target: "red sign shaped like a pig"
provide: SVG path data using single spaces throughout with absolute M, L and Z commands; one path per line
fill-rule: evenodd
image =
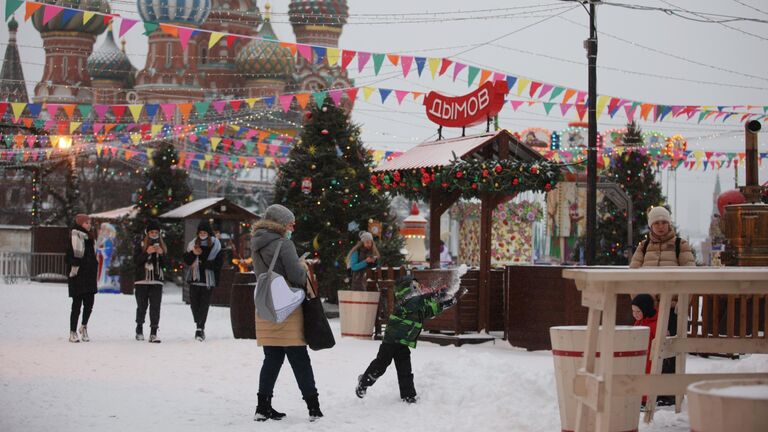
M 446 96 L 433 91 L 428 94 L 424 100 L 428 118 L 433 122 L 439 125 L 449 127 L 464 127 L 479 124 L 496 115 L 503 107 L 505 96 L 508 92 L 508 86 L 506 81 L 497 81 L 492 84 L 489 80 L 475 91 L 469 94 L 457 97 Z

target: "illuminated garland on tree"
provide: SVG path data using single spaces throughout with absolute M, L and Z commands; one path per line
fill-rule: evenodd
M 436 187 L 446 192 L 460 191 L 463 199 L 478 198 L 483 193 L 512 195 L 525 191 L 533 191 L 546 192 L 554 188 L 560 178 L 560 165 L 545 161 L 527 162 L 511 159 L 492 161 L 455 159 L 451 164 L 444 167 L 425 168 L 384 172 L 372 175 L 370 180 L 373 187 L 380 191 L 385 191 L 412 199 L 423 199 L 432 188 Z

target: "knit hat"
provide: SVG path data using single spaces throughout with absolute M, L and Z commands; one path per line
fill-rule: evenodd
M 286 226 L 296 221 L 293 213 L 287 208 L 279 204 L 271 204 L 266 210 L 264 215 L 264 219 L 272 221 L 284 226 Z
M 364 231 L 363 230 L 360 234 L 360 240 L 363 241 L 373 241 L 373 236 L 370 232 Z
M 654 305 L 654 300 L 652 296 L 648 294 L 639 294 L 633 299 L 631 304 L 638 307 L 642 312 L 644 317 L 653 317 L 656 313 Z
M 668 210 L 661 206 L 657 206 L 651 208 L 647 215 L 648 221 L 648 227 L 652 226 L 654 222 L 661 221 L 665 221 L 671 224 L 671 216 Z
M 81 213 L 76 215 L 74 220 L 76 225 L 78 226 L 82 226 L 82 224 L 91 219 L 90 218 L 87 214 L 85 214 Z
M 209 236 L 213 236 L 213 232 L 211 226 L 209 222 L 205 220 L 204 220 L 199 223 L 197 230 L 197 233 L 201 232 L 199 231 L 203 231 L 208 232 Z
M 146 226 L 145 231 L 148 232 L 154 230 L 161 230 L 161 228 L 159 222 L 155 219 L 149 219 L 146 224 Z

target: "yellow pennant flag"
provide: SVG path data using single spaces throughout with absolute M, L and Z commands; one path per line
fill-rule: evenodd
M 527 86 L 530 84 L 531 80 L 525 78 L 519 77 L 517 83 L 517 87 L 518 85 L 517 92 L 517 96 L 520 96 Z
M 597 119 L 599 119 L 605 107 L 609 100 L 609 96 L 604 96 L 602 95 L 597 97 L 596 112 Z
M 141 134 L 139 133 L 131 133 L 130 136 L 130 138 L 134 144 L 139 144 L 141 140 Z
M 135 104 L 133 105 L 128 105 L 129 110 L 134 120 L 134 122 L 138 123 L 142 112 L 143 106 L 142 104 Z
M 210 140 L 211 144 L 210 146 L 213 151 L 216 151 L 217 148 L 222 139 L 223 138 L 217 137 L 211 137 Z
M 224 35 L 224 33 L 218 32 L 211 32 L 210 37 L 208 44 L 208 48 L 211 49 Z
M 250 108 L 253 108 L 254 104 L 259 100 L 261 99 L 259 98 L 250 98 L 246 99 L 246 101 L 247 105 L 248 104 Z
M 82 122 L 70 122 L 70 124 L 69 133 L 72 134 L 81 126 Z
M 197 160 L 199 168 L 201 171 L 205 169 L 206 160 Z
M 87 24 L 92 17 L 93 17 L 95 13 L 90 11 L 84 11 L 83 13 L 83 17 L 82 22 L 83 20 L 83 25 Z
M 151 134 L 154 138 L 155 137 L 162 131 L 163 125 L 161 124 L 153 124 L 151 127 Z
M 103 147 L 102 145 L 96 145 L 97 156 L 98 155 L 100 157 L 102 153 Z
M 148 160 L 150 161 L 154 161 L 153 160 L 154 149 L 148 147 L 146 150 Z
M 274 158 L 270 157 L 265 157 L 264 160 L 264 166 L 268 168 L 269 167 L 274 164 L 273 163 Z
M 365 102 L 366 101 L 369 101 L 368 100 L 375 89 L 373 87 L 369 87 L 365 86 L 367 87 L 363 87 L 363 93 Z
M 206 161 L 211 161 L 213 159 L 213 155 L 212 155 L 208 153 L 204 155 L 205 162 Z
M 335 65 L 338 61 L 340 54 L 340 50 L 337 48 L 333 48 L 329 47 L 328 46 L 326 55 L 329 66 L 331 66 Z
M 12 102 L 11 105 L 14 118 L 14 121 L 17 121 L 23 112 L 27 104 L 28 103 L 20 102 Z
M 441 59 L 439 58 L 428 58 L 427 62 L 432 78 L 435 79 L 436 74 L 438 67 L 441 63 Z

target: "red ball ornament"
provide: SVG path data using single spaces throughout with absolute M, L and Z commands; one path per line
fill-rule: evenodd
M 552 185 L 549 183 L 547 183 L 544 187 L 545 191 L 550 191 L 552 189 Z
M 291 189 L 292 188 L 296 187 L 297 183 L 294 181 L 293 180 L 290 184 Z
M 321 129 L 321 134 L 324 135 L 324 136 L 329 134 L 329 131 L 327 129 L 323 129 L 322 131 Z
M 363 183 L 359 183 L 359 188 L 360 190 L 364 190 L 365 189 L 365 185 Z
M 305 120 L 310 120 L 312 117 L 312 113 L 308 111 L 304 113 L 304 116 Z
M 533 174 L 538 174 L 538 167 L 534 166 L 532 168 L 531 166 L 530 172 Z
M 349 200 L 345 198 L 345 199 L 342 200 L 342 202 L 344 205 L 348 205 L 349 204 Z
M 442 182 L 441 185 L 443 188 L 447 188 L 448 187 L 448 183 L 444 182 Z
M 488 177 L 489 175 L 489 170 L 485 169 L 482 172 L 482 176 L 484 177 Z
M 518 185 L 519 184 L 519 180 L 518 178 L 514 178 L 512 181 L 513 186 L 514 185 Z
M 500 173 L 502 170 L 502 169 L 501 165 L 496 165 L 494 169 L 494 170 L 496 173 Z
M 456 174 L 456 178 L 462 178 L 463 174 L 461 171 L 458 171 Z
M 477 183 L 472 183 L 471 187 L 476 190 L 478 187 Z

